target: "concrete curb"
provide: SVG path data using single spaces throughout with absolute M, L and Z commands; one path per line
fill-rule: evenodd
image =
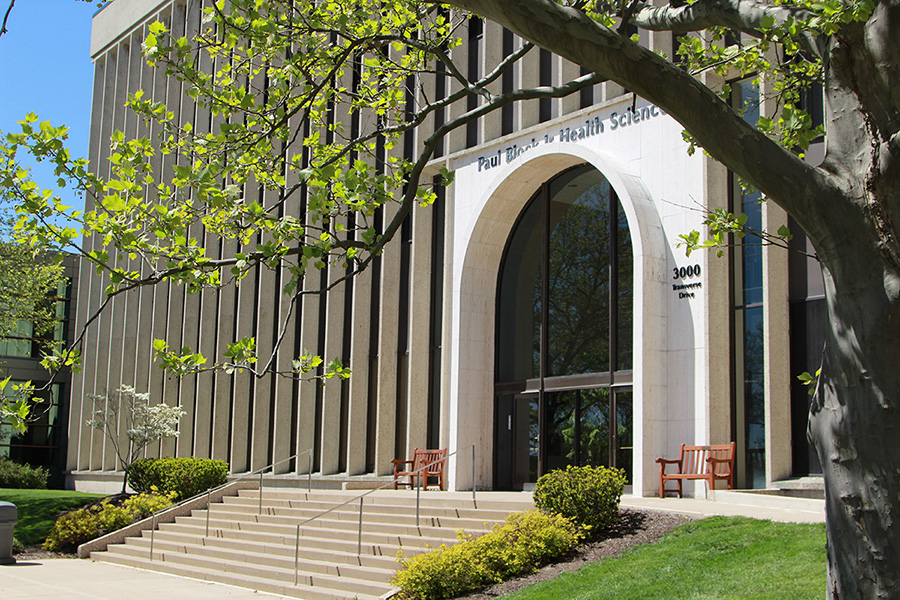
M 143 531 L 151 528 L 155 524 L 174 522 L 176 517 L 189 515 L 193 510 L 206 508 L 208 502 L 217 502 L 225 496 L 233 496 L 243 489 L 258 489 L 258 483 L 255 479 L 230 482 L 208 495 L 204 494 L 187 501 L 164 510 L 154 517 L 150 517 L 80 545 L 77 550 L 77 557 L 82 558 L 89 558 L 91 552 L 102 551 L 106 550 L 109 545 L 123 542 L 125 538 L 136 536 Z

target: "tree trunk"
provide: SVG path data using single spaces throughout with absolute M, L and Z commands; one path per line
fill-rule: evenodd
M 829 319 L 824 359 L 816 396 L 811 406 L 809 435 L 821 462 L 825 479 L 829 572 L 828 597 L 846 599 L 900 599 L 900 524 L 893 521 L 900 518 L 900 344 L 900 278 L 897 271 L 872 244 L 866 252 L 858 242 L 851 247 L 838 243 L 820 252 L 824 270 Z

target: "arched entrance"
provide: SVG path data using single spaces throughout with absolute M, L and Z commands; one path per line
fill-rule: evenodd
M 571 464 L 621 466 L 631 475 L 633 439 L 633 350 L 634 260 L 629 226 L 615 191 L 604 176 L 591 165 L 580 165 L 566 170 L 542 184 L 523 209 L 507 241 L 497 283 L 494 407 L 495 441 L 494 488 L 499 489 L 523 489 L 544 472 Z

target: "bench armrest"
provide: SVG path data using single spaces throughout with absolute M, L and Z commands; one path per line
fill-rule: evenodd
M 728 464 L 729 466 L 733 464 L 733 458 L 727 458 L 723 459 L 711 457 L 710 456 L 707 460 L 711 467 L 717 464 Z
M 656 462 L 662 465 L 665 464 L 681 464 L 681 459 L 675 459 L 675 460 L 660 458 L 656 458 Z
M 411 460 L 405 460 L 393 459 L 392 458 L 391 463 L 396 465 L 405 464 L 411 464 L 415 461 Z

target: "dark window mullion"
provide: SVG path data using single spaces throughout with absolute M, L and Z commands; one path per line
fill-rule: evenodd
M 546 458 L 547 450 L 545 442 L 549 437 L 549 432 L 547 420 L 545 380 L 548 374 L 549 344 L 549 248 L 550 226 L 549 182 L 545 182 L 541 187 L 542 233 L 541 282 L 541 309 L 539 375 L 539 440 L 538 472 L 539 476 L 545 473 Z

